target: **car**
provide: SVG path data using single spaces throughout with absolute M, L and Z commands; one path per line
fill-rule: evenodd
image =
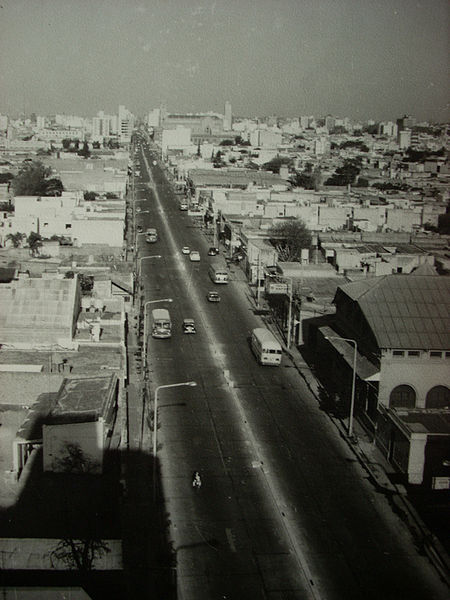
M 183 333 L 188 334 L 194 334 L 196 333 L 196 329 L 194 319 L 190 318 L 185 318 L 183 321 L 182 329 L 183 327 Z
M 190 248 L 188 246 L 184 246 L 181 251 L 183 253 L 181 254 L 189 255 L 190 253 Z
M 192 250 L 191 249 L 189 257 L 191 262 L 199 262 L 200 260 L 200 255 L 198 251 Z
M 142 233 L 143 231 L 143 227 L 140 225 L 137 226 L 137 231 L 138 233 Z
M 211 291 L 207 293 L 207 300 L 210 302 L 220 302 L 221 299 L 219 294 L 218 293 L 214 291 Z
M 140 213 L 142 209 L 140 207 L 136 207 L 136 212 L 139 213 Z
M 211 256 L 215 256 L 215 255 L 219 254 L 219 248 L 215 247 L 210 247 L 208 251 L 208 255 Z

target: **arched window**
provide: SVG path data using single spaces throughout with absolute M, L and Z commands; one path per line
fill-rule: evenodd
M 390 407 L 395 408 L 415 408 L 415 403 L 416 395 L 414 389 L 407 385 L 400 385 L 393 389 L 390 395 Z
M 436 386 L 430 389 L 426 397 L 426 408 L 450 408 L 450 390 L 445 386 Z

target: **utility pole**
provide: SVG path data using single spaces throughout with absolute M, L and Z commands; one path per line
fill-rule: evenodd
M 260 306 L 260 261 L 261 263 L 260 255 L 260 251 L 258 251 L 258 255 L 257 274 L 257 307 L 259 310 Z

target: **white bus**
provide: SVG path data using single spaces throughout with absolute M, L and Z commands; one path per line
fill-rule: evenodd
M 252 349 L 258 361 L 262 365 L 281 365 L 282 349 L 280 344 L 272 333 L 268 329 L 262 328 L 257 328 L 252 331 L 251 344 Z
M 169 311 L 166 309 L 153 309 L 152 312 L 152 337 L 157 338 L 171 338 L 171 321 Z
M 224 284 L 228 283 L 228 270 L 225 261 L 215 260 L 210 265 L 208 272 L 211 279 L 214 283 L 220 284 Z

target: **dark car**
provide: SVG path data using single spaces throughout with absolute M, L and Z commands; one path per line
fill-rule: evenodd
M 183 333 L 188 334 L 194 334 L 196 333 L 196 329 L 194 319 L 190 318 L 185 318 L 183 321 Z
M 219 253 L 219 249 L 216 247 L 210 247 L 208 251 L 208 255 L 210 256 L 214 256 L 218 254 Z
M 207 300 L 210 302 L 220 302 L 221 299 L 219 294 L 218 293 L 214 291 L 210 291 L 207 295 Z

